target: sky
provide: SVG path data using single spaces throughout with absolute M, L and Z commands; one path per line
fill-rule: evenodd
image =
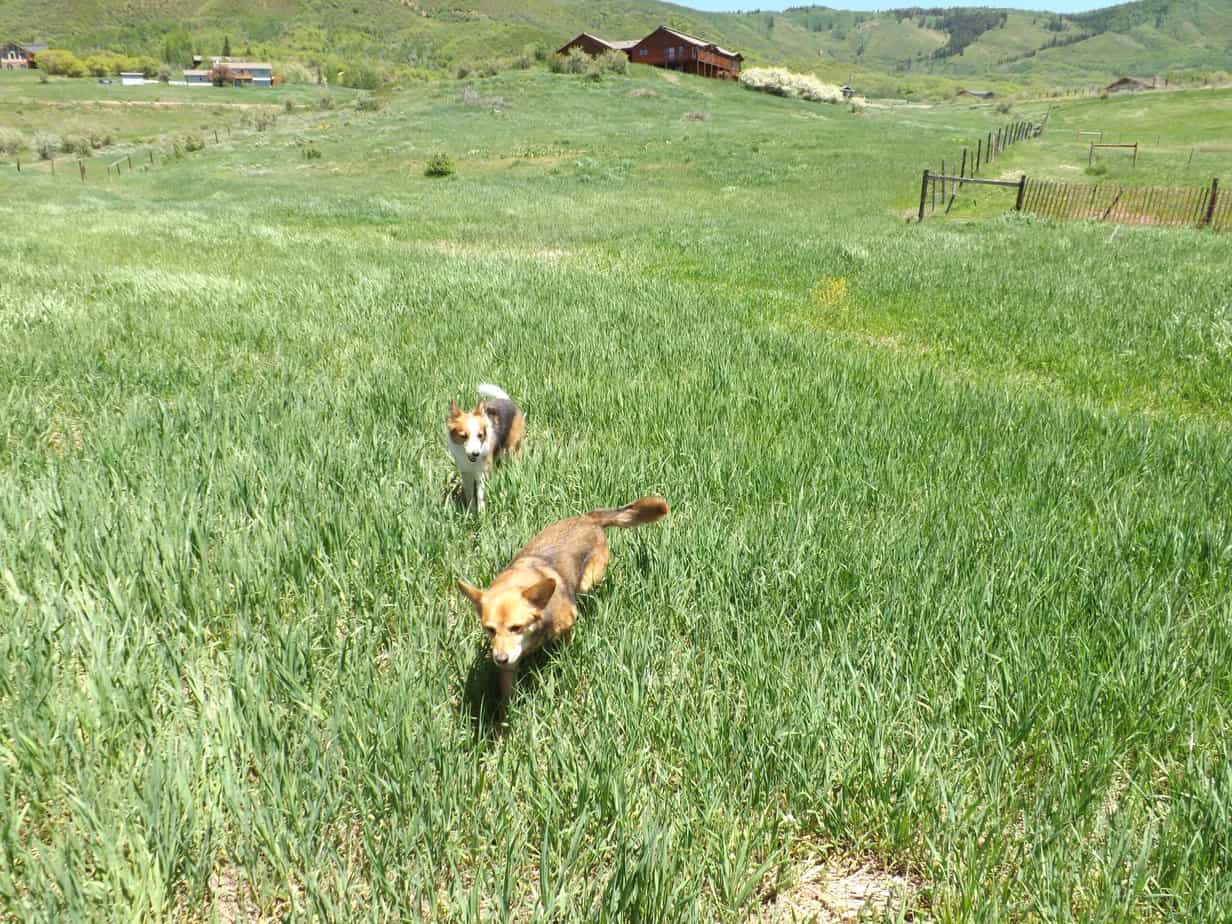
M 817 3 L 836 9 L 867 11 L 916 6 L 924 7 L 979 6 L 1072 13 L 1080 12 L 1112 5 L 1119 1 L 1092 2 L 1088 0 L 997 0 L 993 2 L 979 2 L 975 0 L 968 2 L 946 2 L 942 0 L 859 0 L 828 0 L 824 2 Z M 811 0 L 673 0 L 677 3 L 696 9 L 709 11 L 764 10 L 780 10 L 790 6 L 806 6 Z

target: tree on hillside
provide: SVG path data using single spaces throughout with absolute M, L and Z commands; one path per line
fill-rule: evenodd
M 231 57 L 231 50 L 229 40 L 229 36 L 224 36 L 224 40 L 221 53 L 223 57 Z
M 183 66 L 191 61 L 193 52 L 193 44 L 192 37 L 184 27 L 178 26 L 167 34 L 164 39 L 161 51 L 161 57 L 164 62 L 172 65 Z

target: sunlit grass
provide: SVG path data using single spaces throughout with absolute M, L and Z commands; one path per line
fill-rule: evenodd
M 1232 901 L 1229 734 L 1232 651 L 1228 237 L 1004 219 L 918 226 L 906 222 L 922 163 L 986 125 L 970 111 L 865 112 L 764 97 L 733 86 L 653 75 L 597 83 L 536 74 L 484 82 L 503 111 L 465 106 L 457 83 L 400 93 L 380 114 L 301 113 L 264 132 L 107 184 L 3 173 L 0 194 L 24 217 L 0 238 L 0 601 L 0 908 L 15 919 L 207 918 L 239 914 L 335 919 L 745 921 L 808 865 L 853 856 L 909 875 L 911 914 L 943 920 L 1215 920 Z M 583 605 L 576 637 L 524 677 L 502 729 L 487 714 L 481 632 L 453 579 L 485 583 L 547 521 L 655 491 L 674 512 L 659 525 L 613 534 L 609 577 Z M 476 382 L 499 382 L 526 408 L 529 451 L 494 477 L 482 523 L 445 502 L 452 471 L 439 431 L 448 399 L 472 399 Z M 426 179 L 422 163 L 438 150 L 456 159 L 455 177 Z M 299 155 L 305 136 L 321 146 L 320 161 Z

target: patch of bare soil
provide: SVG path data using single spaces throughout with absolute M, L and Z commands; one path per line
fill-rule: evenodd
M 838 924 L 842 922 L 854 922 L 888 913 L 892 915 L 902 910 L 913 890 L 912 883 L 904 876 L 892 873 L 871 862 L 851 859 L 835 859 L 822 864 L 809 865 L 802 870 L 798 879 L 761 908 L 756 920 L 764 924 Z

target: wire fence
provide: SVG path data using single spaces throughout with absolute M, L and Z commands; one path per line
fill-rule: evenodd
M 1208 228 L 1219 231 L 1232 230 L 1232 193 L 1221 191 L 1217 177 L 1208 186 L 1187 188 L 1169 187 L 1130 187 L 1108 184 L 1094 185 L 1035 180 L 1026 180 L 1020 210 L 1039 216 L 1058 219 L 1093 220 L 1136 225 Z

